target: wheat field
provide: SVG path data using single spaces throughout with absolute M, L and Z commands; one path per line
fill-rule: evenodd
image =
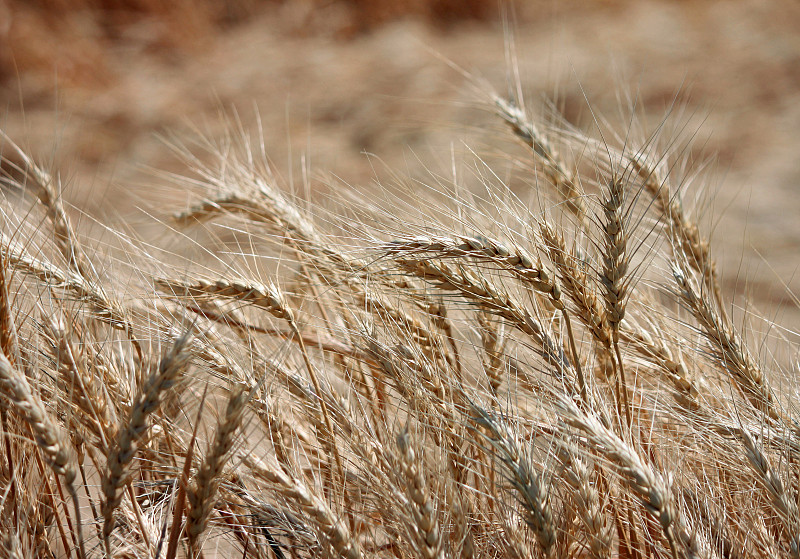
M 524 558 L 545 557 L 800 557 L 800 477 L 796 351 L 780 326 L 729 299 L 693 202 L 711 179 L 672 127 L 612 129 L 598 114 L 593 130 L 582 130 L 482 87 L 483 102 L 522 150 L 475 158 L 419 180 L 394 174 L 368 193 L 339 183 L 330 199 L 310 202 L 273 173 L 261 138 L 234 126 L 225 138 L 199 138 L 173 147 L 185 163 L 185 173 L 160 177 L 185 199 L 151 220 L 148 238 L 120 226 L 90 223 L 62 201 L 60 180 L 4 135 L 0 300 L 0 550 L 3 557 L 238 557 L 261 558 L 316 557 Z

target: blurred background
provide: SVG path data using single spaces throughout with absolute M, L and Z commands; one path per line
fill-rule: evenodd
M 267 151 L 278 173 L 296 181 L 303 165 L 310 169 L 319 188 L 331 188 L 325 174 L 360 186 L 387 175 L 375 165 L 414 176 L 433 161 L 448 161 L 451 152 L 501 130 L 474 87 L 477 78 L 506 94 L 517 67 L 524 94 L 534 115 L 545 99 L 553 99 L 565 120 L 585 128 L 593 125 L 588 107 L 626 128 L 632 97 L 645 128 L 654 129 L 677 99 L 688 134 L 697 133 L 696 156 L 716 154 L 712 210 L 703 222 L 713 237 L 728 290 L 749 297 L 758 308 L 797 331 L 800 323 L 795 296 L 800 292 L 800 5 L 796 1 L 522 0 L 503 8 L 493 0 L 0 0 L 0 125 L 11 138 L 61 174 L 66 185 L 65 198 L 91 215 L 113 214 L 118 218 L 137 207 L 147 210 L 165 195 L 151 169 L 182 170 L 162 138 L 191 133 L 192 126 L 211 136 L 221 136 L 236 116 L 250 130 L 260 116 Z M 509 37 L 515 44 L 517 63 L 509 63 Z

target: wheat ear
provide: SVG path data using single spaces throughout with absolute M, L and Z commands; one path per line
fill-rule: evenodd
M 12 312 L 12 301 L 10 296 L 9 283 L 10 278 L 8 266 L 8 260 L 4 250 L 0 254 L 0 349 L 5 355 L 9 356 L 10 361 L 14 364 L 20 361 L 19 341 L 16 324 Z M 6 239 L 0 239 L 1 243 Z
M 537 343 L 537 348 L 546 361 L 557 369 L 561 380 L 574 390 L 571 386 L 574 372 L 573 365 L 558 345 L 550 336 L 542 323 L 504 291 L 493 285 L 487 280 L 462 267 L 452 268 L 446 264 L 429 261 L 398 259 L 397 263 L 403 269 L 430 283 L 439 289 L 456 292 L 470 302 L 499 316 L 530 337 Z
M 155 285 L 165 292 L 194 299 L 212 297 L 224 297 L 244 302 L 263 309 L 275 317 L 286 321 L 299 345 L 306 368 L 319 400 L 329 446 L 333 454 L 339 477 L 344 482 L 344 468 L 342 459 L 336 445 L 335 430 L 326 404 L 322 397 L 322 388 L 316 371 L 310 359 L 293 311 L 286 303 L 286 299 L 277 286 L 271 284 L 267 285 L 243 280 L 233 280 L 219 279 L 213 282 L 202 279 L 191 282 L 163 279 L 155 279 Z
M 31 427 L 38 445 L 50 466 L 57 475 L 62 476 L 68 485 L 72 485 L 76 476 L 76 470 L 69 449 L 68 441 L 51 418 L 40 399 L 33 393 L 30 386 L 24 376 L 19 373 L 4 354 L 0 354 L 0 388 L 4 396 L 13 404 L 14 408 L 25 420 Z
M 133 326 L 129 319 L 125 307 L 108 295 L 106 291 L 97 281 L 91 280 L 70 270 L 63 270 L 44 260 L 35 258 L 16 243 L 12 244 L 7 237 L 0 232 L 0 245 L 8 262 L 13 268 L 35 278 L 45 285 L 52 289 L 60 289 L 73 293 L 80 303 L 88 303 L 93 311 L 92 315 L 98 320 L 126 333 L 140 360 L 143 355 L 141 345 L 135 336 Z
M 403 484 L 406 490 L 406 494 L 410 501 L 412 510 L 412 516 L 415 522 L 416 544 L 416 549 L 420 556 L 426 559 L 444 558 L 440 531 L 435 510 L 428 491 L 421 465 L 417 460 L 408 431 L 404 430 L 397 438 L 397 445 L 400 457 L 400 468 L 403 478 Z
M 613 528 L 607 521 L 597 486 L 597 479 L 592 479 L 590 467 L 585 457 L 581 456 L 571 445 L 564 443 L 559 450 L 559 457 L 563 465 L 563 478 L 572 490 L 570 494 L 574 502 L 574 510 L 584 528 L 588 542 L 588 551 L 593 559 L 607 559 L 611 557 L 613 540 Z
M 481 339 L 485 356 L 484 368 L 489 382 L 489 387 L 493 397 L 497 398 L 498 390 L 502 380 L 502 368 L 504 365 L 504 353 L 503 351 L 506 341 L 496 326 L 491 319 L 491 315 L 484 312 L 479 312 L 477 316 Z
M 361 559 L 363 556 L 357 542 L 343 522 L 333 513 L 325 502 L 315 494 L 311 492 L 304 482 L 298 478 L 290 475 L 280 468 L 271 468 L 253 455 L 242 455 L 241 460 L 250 470 L 255 477 L 260 478 L 276 486 L 279 492 L 291 501 L 297 504 L 309 517 L 339 557 L 343 559 Z
M 701 555 L 694 535 L 688 532 L 679 514 L 671 489 L 671 480 L 652 469 L 640 455 L 624 440 L 604 426 L 595 414 L 581 409 L 575 402 L 560 395 L 556 395 L 556 406 L 562 418 L 570 425 L 578 429 L 588 438 L 594 450 L 602 455 L 614 465 L 626 484 L 638 497 L 647 510 L 655 516 L 659 523 L 669 544 L 674 558 L 681 556 L 692 558 Z
M 621 340 L 627 343 L 646 359 L 653 361 L 658 368 L 663 372 L 675 390 L 675 396 L 679 404 L 688 410 L 694 412 L 700 412 L 702 407 L 699 390 L 696 382 L 679 353 L 678 343 L 672 348 L 655 328 L 651 331 L 640 325 L 630 325 L 624 324 L 620 331 Z
M 754 408 L 773 420 L 780 421 L 782 416 L 773 395 L 773 390 L 760 367 L 751 356 L 739 333 L 729 324 L 726 316 L 716 310 L 715 305 L 701 292 L 691 276 L 691 272 L 679 262 L 673 265 L 673 274 L 683 300 L 701 326 L 715 357 L 743 395 Z
M 8 138 L 4 132 L 0 131 L 0 138 L 14 150 L 24 163 L 25 169 L 20 169 L 33 183 L 38 199 L 45 208 L 52 225 L 57 246 L 71 268 L 78 274 L 89 281 L 97 279 L 94 270 L 85 256 L 72 226 L 63 206 L 61 195 L 54 183 L 53 177 L 41 168 L 18 146 Z
M 19 373 L 4 354 L 0 354 L 0 391 L 30 427 L 34 435 L 35 441 L 46 461 L 55 474 L 63 478 L 74 506 L 78 528 L 78 539 L 81 557 L 86 557 L 83 541 L 79 502 L 74 484 L 78 472 L 66 437 L 53 420 L 38 396 L 34 394 L 25 376 Z
M 130 477 L 129 468 L 138 450 L 138 443 L 147 432 L 149 416 L 159 408 L 165 392 L 175 385 L 188 366 L 192 355 L 190 345 L 191 335 L 187 333 L 177 339 L 141 388 L 131 408 L 127 423 L 123 425 L 112 448 L 107 461 L 107 467 L 102 479 L 102 490 L 104 497 L 102 508 L 103 522 L 102 535 L 107 555 L 111 558 L 110 536 L 114 528 L 114 512 L 122 501 L 122 489 Z
M 800 509 L 796 498 L 792 497 L 781 479 L 760 446 L 750 434 L 741 429 L 740 436 L 748 461 L 756 475 L 758 481 L 767 492 L 774 510 L 779 518 L 785 535 L 791 556 L 796 559 L 800 556 Z
M 561 289 L 552 274 L 545 269 L 540 260 L 536 259 L 524 249 L 518 246 L 509 247 L 500 241 L 486 237 L 460 235 L 451 237 L 439 236 L 421 236 L 405 241 L 395 241 L 387 244 L 384 250 L 395 259 L 408 262 L 418 255 L 432 255 L 438 258 L 470 258 L 482 263 L 494 264 L 502 269 L 507 270 L 526 287 L 546 296 L 553 306 L 562 313 L 566 327 L 573 359 L 572 360 L 582 398 L 588 402 L 588 393 L 575 341 L 569 314 L 561 298 Z
M 535 124 L 529 120 L 521 109 L 512 103 L 493 94 L 493 100 L 497 113 L 511 128 L 515 135 L 527 145 L 538 159 L 546 175 L 558 192 L 566 202 L 568 208 L 573 213 L 583 222 L 586 216 L 586 205 L 582 197 L 583 193 L 577 184 L 574 176 L 568 169 L 553 146 L 539 131 Z
M 539 220 L 539 230 L 544 244 L 561 280 L 561 286 L 568 297 L 575 305 L 577 311 L 575 315 L 586 327 L 600 346 L 606 350 L 610 350 L 612 342 L 608 320 L 604 309 L 596 292 L 593 288 L 587 275 L 578 263 L 578 259 L 574 257 L 568 247 L 563 235 L 545 220 Z
M 603 202 L 604 217 L 603 224 L 604 241 L 603 262 L 603 270 L 600 278 L 603 289 L 607 322 L 610 329 L 616 358 L 615 362 L 619 376 L 618 395 L 629 429 L 632 425 L 631 409 L 628 399 L 628 389 L 619 342 L 620 325 L 624 318 L 628 296 L 629 281 L 628 274 L 630 256 L 627 249 L 627 233 L 624 212 L 625 192 L 624 181 L 619 177 L 613 176 L 608 183 L 607 195 Z
M 692 268 L 703 277 L 704 283 L 713 293 L 717 304 L 722 307 L 723 301 L 716 264 L 712 257 L 708 240 L 704 239 L 697 224 L 686 217 L 678 192 L 672 192 L 666 178 L 659 174 L 656 166 L 650 164 L 643 154 L 630 157 L 633 170 L 637 172 L 643 182 L 643 186 L 653 197 L 659 210 L 663 213 L 667 221 L 667 230 L 673 242 L 673 246 L 681 253 L 687 256 L 686 260 Z
M 198 556 L 200 551 L 199 538 L 205 530 L 215 505 L 216 496 L 221 478 L 222 470 L 229 457 L 236 440 L 236 433 L 241 424 L 243 412 L 251 394 L 242 387 L 236 388 L 228 401 L 224 419 L 220 421 L 217 427 L 213 441 L 201 465 L 194 483 L 187 491 L 186 495 L 190 508 L 187 518 L 186 531 L 193 556 Z
M 109 447 L 109 442 L 116 434 L 117 424 L 108 396 L 99 384 L 100 379 L 89 369 L 85 361 L 80 363 L 78 351 L 67 332 L 62 329 L 55 319 L 48 317 L 43 317 L 44 324 L 43 328 L 52 343 L 52 350 L 58 366 L 58 370 L 63 378 L 62 382 L 67 388 L 66 392 L 70 394 L 73 401 L 81 413 L 77 414 L 82 422 L 99 441 L 101 450 L 107 451 Z
M 552 557 L 557 543 L 557 530 L 555 525 L 546 484 L 541 475 L 534 473 L 529 459 L 525 457 L 513 433 L 497 418 L 476 404 L 471 404 L 474 422 L 488 431 L 486 439 L 497 454 L 508 473 L 511 484 L 517 492 L 524 510 L 524 519 L 535 535 L 542 548 L 545 557 Z
M 408 240 L 392 241 L 381 249 L 394 258 L 406 258 L 431 253 L 439 258 L 472 258 L 482 262 L 493 264 L 512 273 L 515 277 L 533 286 L 536 291 L 548 294 L 558 293 L 558 286 L 553 283 L 551 277 L 537 260 L 520 246 L 510 247 L 498 240 L 483 236 L 479 237 L 465 235 L 449 236 L 417 236 Z M 553 295 L 554 302 L 559 300 L 558 295 Z

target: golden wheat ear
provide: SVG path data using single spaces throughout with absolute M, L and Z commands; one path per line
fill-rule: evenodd
M 192 357 L 192 350 L 190 345 L 191 335 L 187 333 L 175 340 L 173 345 L 147 375 L 144 383 L 134 400 L 126 422 L 124 422 L 108 456 L 106 468 L 102 481 L 102 490 L 104 498 L 102 509 L 103 521 L 102 536 L 107 556 L 111 556 L 111 547 L 110 538 L 115 526 L 114 513 L 122 501 L 124 488 L 128 486 L 130 494 L 131 463 L 137 455 L 139 441 L 146 435 L 149 426 L 148 419 L 159 407 L 164 397 L 164 393 L 174 386 L 181 376 L 185 374 Z

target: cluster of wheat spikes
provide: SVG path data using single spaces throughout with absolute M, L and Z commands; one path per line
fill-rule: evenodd
M 534 125 L 519 104 L 491 95 L 492 106 L 510 136 L 528 148 L 506 158 L 513 189 L 479 159 L 471 170 L 483 190 L 465 188 L 463 178 L 435 176 L 410 199 L 400 195 L 358 200 L 335 211 L 296 202 L 281 190 L 258 148 L 243 132 L 182 150 L 193 174 L 184 180 L 195 201 L 167 219 L 160 241 L 147 243 L 108 227 L 90 243 L 61 201 L 60 184 L 6 137 L 3 141 L 2 262 L 0 266 L 0 546 L 2 557 L 251 557 L 557 558 L 566 557 L 800 557 L 800 434 L 796 373 L 743 329 L 755 319 L 739 316 L 723 292 L 708 242 L 681 200 L 689 176 L 675 147 L 658 156 L 658 134 L 634 140 Z

